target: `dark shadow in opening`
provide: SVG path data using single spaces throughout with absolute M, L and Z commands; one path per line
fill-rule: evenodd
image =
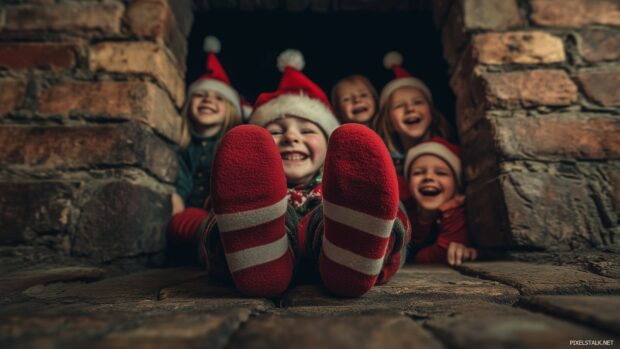
M 392 72 L 383 68 L 383 57 L 389 50 L 396 50 L 402 53 L 404 58 L 403 66 L 415 76 L 423 80 L 432 91 L 435 104 L 454 125 L 455 97 L 449 86 L 448 67 L 442 56 L 441 36 L 435 27 L 430 12 L 407 13 L 401 12 L 372 13 L 368 12 L 292 13 L 281 11 L 258 12 L 218 11 L 195 12 L 194 24 L 189 39 L 186 83 L 191 83 L 204 72 L 204 53 L 202 49 L 202 41 L 206 35 L 214 35 L 222 41 L 222 52 L 218 55 L 234 86 L 244 97 L 253 102 L 259 93 L 276 89 L 281 76 L 276 67 L 276 58 L 283 49 L 292 48 L 301 50 L 307 63 L 303 71 L 329 95 L 332 87 L 338 80 L 350 74 L 359 73 L 368 77 L 380 93 L 383 86 L 393 78 Z

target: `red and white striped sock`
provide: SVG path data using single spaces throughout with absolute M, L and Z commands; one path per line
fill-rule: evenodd
M 398 208 L 398 186 L 395 170 L 388 152 L 382 140 L 369 128 L 356 124 L 347 124 L 338 128 L 330 137 L 324 169 L 323 185 L 324 233 L 321 253 L 319 259 L 320 274 L 326 288 L 340 296 L 355 297 L 363 295 L 373 287 L 381 270 Z
M 271 297 L 282 293 L 288 288 L 293 274 L 294 258 L 285 229 L 285 215 L 287 207 L 287 187 L 280 154 L 271 136 L 265 129 L 251 125 L 242 125 L 232 129 L 223 137 L 214 158 L 212 176 L 212 192 L 213 207 L 229 269 L 237 289 L 248 296 L 263 297 Z

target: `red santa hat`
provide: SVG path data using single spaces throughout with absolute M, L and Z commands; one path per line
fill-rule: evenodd
M 403 59 L 402 55 L 398 52 L 392 51 L 385 54 L 383 62 L 385 67 L 394 71 L 395 79 L 386 84 L 381 93 L 380 98 L 380 105 L 384 105 L 392 93 L 396 90 L 402 87 L 414 87 L 420 89 L 426 96 L 432 105 L 432 95 L 430 90 L 424 82 L 414 77 L 406 70 L 401 66 Z
M 413 147 L 407 152 L 404 165 L 405 178 L 408 179 L 410 175 L 411 166 L 417 158 L 423 155 L 433 155 L 439 157 L 447 163 L 453 171 L 455 175 L 457 184 L 460 186 L 461 179 L 461 170 L 460 147 L 449 142 L 441 137 L 434 137 Z
M 338 127 L 339 123 L 334 115 L 329 101 L 323 90 L 301 72 L 305 64 L 303 56 L 299 51 L 290 49 L 281 53 L 278 59 L 277 66 L 283 74 L 277 91 L 269 93 L 263 93 L 259 95 L 255 104 L 254 111 L 248 123 L 263 126 L 286 115 L 296 116 L 313 122 L 319 126 L 329 138 L 334 129 Z
M 239 96 L 236 90 L 231 86 L 230 81 L 225 71 L 221 65 L 216 55 L 221 49 L 221 43 L 215 36 L 206 36 L 203 47 L 205 52 L 207 52 L 206 65 L 206 72 L 197 80 L 190 85 L 188 89 L 188 96 L 199 90 L 211 90 L 218 93 L 232 104 L 240 115 L 242 115 L 242 111 Z

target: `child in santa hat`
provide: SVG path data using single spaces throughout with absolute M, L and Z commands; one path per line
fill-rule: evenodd
M 365 76 L 356 74 L 344 78 L 337 82 L 332 89 L 331 100 L 335 110 L 336 115 L 342 123 L 358 123 L 368 125 L 378 112 L 378 95 L 376 90 Z
M 289 287 L 295 272 L 300 270 L 300 262 L 315 266 L 325 287 L 336 295 L 351 297 L 361 296 L 377 284 L 387 282 L 403 264 L 410 233 L 405 212 L 399 211 L 396 175 L 388 151 L 379 137 L 367 127 L 355 124 L 339 126 L 325 93 L 300 71 L 304 64 L 302 54 L 288 49 L 278 58 L 278 65 L 283 74 L 278 90 L 258 97 L 249 125 L 238 126 L 225 135 L 215 155 L 212 179 L 212 215 L 202 231 L 200 241 L 202 256 L 211 274 L 231 278 L 238 290 L 249 296 L 269 297 L 281 294 Z
M 435 137 L 411 148 L 407 153 L 405 163 L 405 178 L 407 178 L 412 198 L 404 202 L 412 228 L 412 236 L 408 258 L 416 263 L 447 263 L 451 265 L 459 265 L 464 261 L 476 259 L 478 253 L 475 249 L 468 247 L 469 241 L 466 229 L 466 218 L 464 210 L 464 196 L 462 195 L 460 150 L 458 146 L 452 144 L 440 137 Z
M 225 132 L 241 123 L 242 110 L 238 93 L 231 85 L 227 75 L 215 54 L 219 52 L 221 45 L 217 38 L 210 36 L 204 40 L 204 48 L 207 53 L 206 66 L 206 73 L 190 85 L 187 93 L 188 97 L 182 111 L 182 134 L 180 144 L 180 149 L 177 155 L 179 168 L 176 184 L 176 192 L 172 195 L 173 216 L 168 227 L 168 237 L 172 244 L 194 243 L 194 234 L 187 231 L 186 225 L 196 220 L 200 220 L 208 215 L 204 208 L 206 199 L 210 193 L 210 180 L 213 156 L 217 145 Z
M 452 128 L 442 113 L 434 108 L 431 91 L 423 81 L 414 77 L 401 66 L 403 58 L 401 54 L 393 51 L 388 53 L 384 58 L 384 66 L 394 72 L 395 78 L 384 87 L 380 96 L 380 111 L 372 126 L 388 147 L 398 174 L 403 173 L 403 163 L 405 155 L 410 148 L 425 140 L 438 136 L 452 141 Z M 408 199 L 409 195 L 406 183 L 403 178 L 399 176 L 399 186 L 402 200 Z

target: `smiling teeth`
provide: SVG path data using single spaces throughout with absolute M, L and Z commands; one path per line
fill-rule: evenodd
M 288 153 L 286 154 L 282 154 L 282 159 L 287 160 L 294 160 L 292 161 L 299 160 L 304 160 L 308 157 L 306 155 L 294 153 Z

